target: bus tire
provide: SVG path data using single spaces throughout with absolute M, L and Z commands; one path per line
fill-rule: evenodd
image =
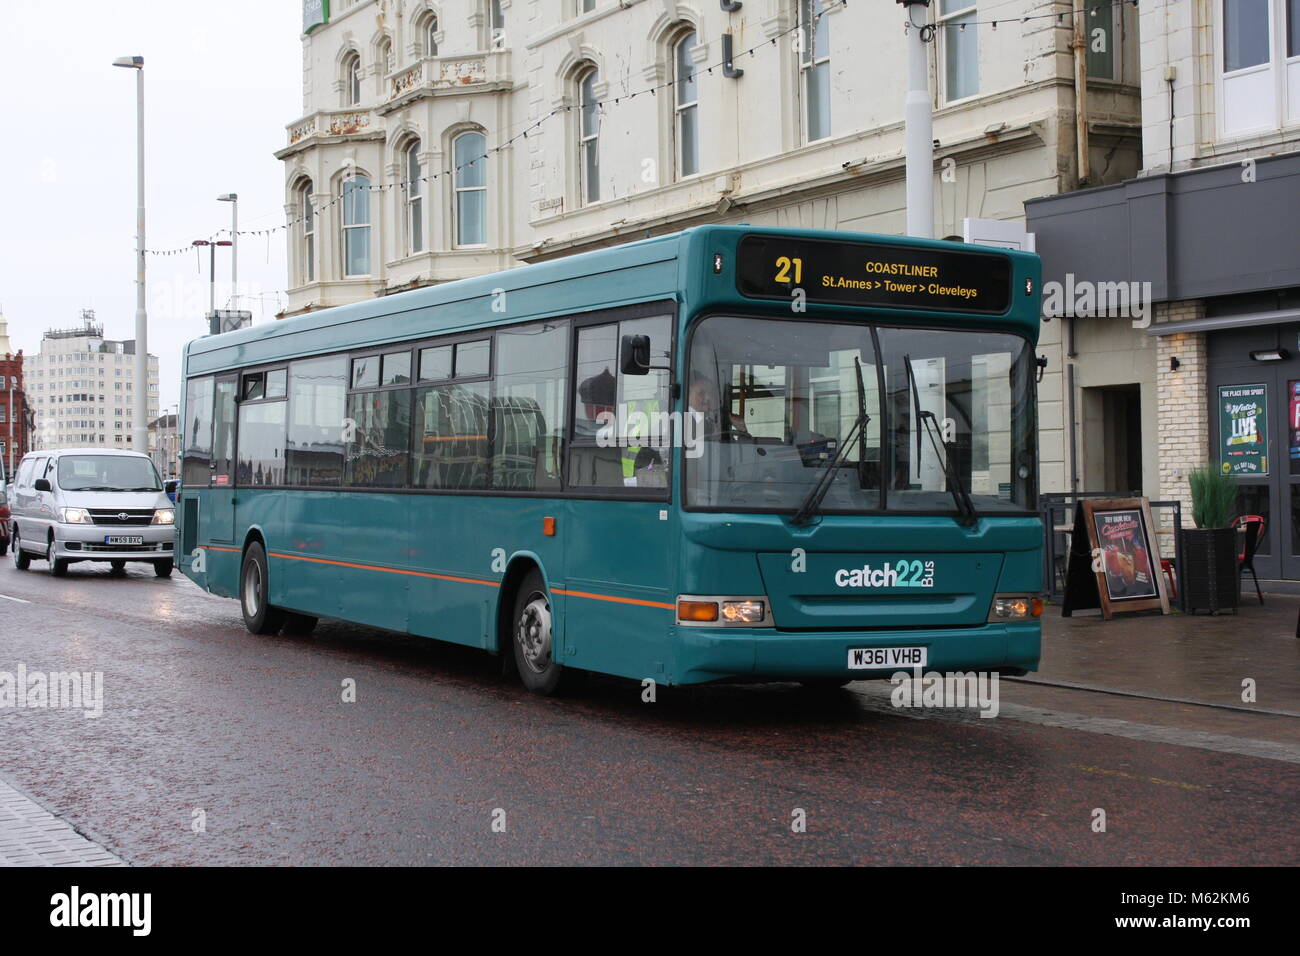
M 29 569 L 31 560 L 30 556 L 24 549 L 21 544 L 17 527 L 14 526 L 11 544 L 13 550 L 12 554 L 15 567 L 17 570 L 24 571 Z
M 269 588 L 268 565 L 263 545 L 255 539 L 248 547 L 244 555 L 240 575 L 240 598 L 241 610 L 246 628 L 253 634 L 268 635 L 277 633 L 283 622 L 283 615 L 280 610 L 269 605 Z
M 554 646 L 551 607 L 550 599 L 540 572 L 534 569 L 524 577 L 515 596 L 514 611 L 510 631 L 514 662 L 521 681 L 527 690 L 545 696 L 557 694 L 566 682 L 566 668 L 554 660 Z

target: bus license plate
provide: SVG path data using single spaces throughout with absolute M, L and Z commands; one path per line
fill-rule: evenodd
M 105 537 L 105 544 L 110 545 L 141 545 L 144 543 L 143 536 L 133 535 L 110 535 Z
M 923 646 L 909 647 L 855 648 L 848 650 L 848 669 L 912 668 L 927 666 L 927 648 Z

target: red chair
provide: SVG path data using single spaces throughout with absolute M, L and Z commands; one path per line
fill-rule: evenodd
M 1253 562 L 1259 543 L 1264 537 L 1267 522 L 1263 516 L 1251 514 L 1232 519 L 1231 526 L 1242 533 L 1240 548 L 1237 558 L 1239 576 L 1248 570 L 1252 575 L 1260 604 L 1264 604 L 1262 594 Z

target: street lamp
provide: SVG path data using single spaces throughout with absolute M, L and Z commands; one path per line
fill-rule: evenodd
M 145 161 L 144 138 L 144 81 L 143 72 L 144 60 L 142 56 L 128 56 L 115 59 L 112 66 L 136 70 L 137 97 L 137 301 L 135 320 L 134 400 L 132 418 L 133 446 L 138 451 L 147 451 L 148 433 L 148 369 L 147 324 L 145 280 L 146 267 L 145 232 Z
M 192 247 L 209 247 L 210 251 L 210 308 L 209 313 L 210 329 L 214 334 L 220 330 L 216 322 L 215 297 L 215 248 L 232 246 L 232 242 L 225 240 L 216 241 L 202 240 L 196 240 L 192 242 Z
M 229 202 L 232 207 L 232 224 L 231 228 L 232 246 L 232 273 L 231 296 L 232 301 L 231 308 L 237 310 L 238 306 L 237 267 L 237 209 L 238 197 L 236 193 L 227 193 L 218 196 L 216 201 Z

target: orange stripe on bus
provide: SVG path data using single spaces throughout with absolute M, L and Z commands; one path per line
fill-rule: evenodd
M 499 582 L 404 569 L 392 568 L 324 559 L 304 556 L 273 552 L 270 556 L 285 559 L 303 561 L 356 569 L 368 570 L 412 576 L 416 576 L 462 583 L 476 584 L 495 587 L 501 586 Z
M 289 560 L 295 560 L 356 569 L 415 576 L 461 583 L 465 583 L 496 587 L 500 587 L 500 582 L 404 569 L 391 568 L 276 552 L 271 552 L 269 556 Z M 676 610 L 674 604 L 557 588 L 552 588 L 554 593 L 562 595 L 603 601 L 670 610 Z M 226 551 L 238 553 L 240 549 L 206 545 L 213 550 Z
M 551 589 L 557 594 L 591 599 L 671 610 L 675 610 L 675 605 L 652 601 L 591 593 L 557 588 Z
M 222 547 L 214 545 L 205 545 L 204 547 L 211 550 L 236 553 L 240 553 L 242 550 L 238 548 Z

